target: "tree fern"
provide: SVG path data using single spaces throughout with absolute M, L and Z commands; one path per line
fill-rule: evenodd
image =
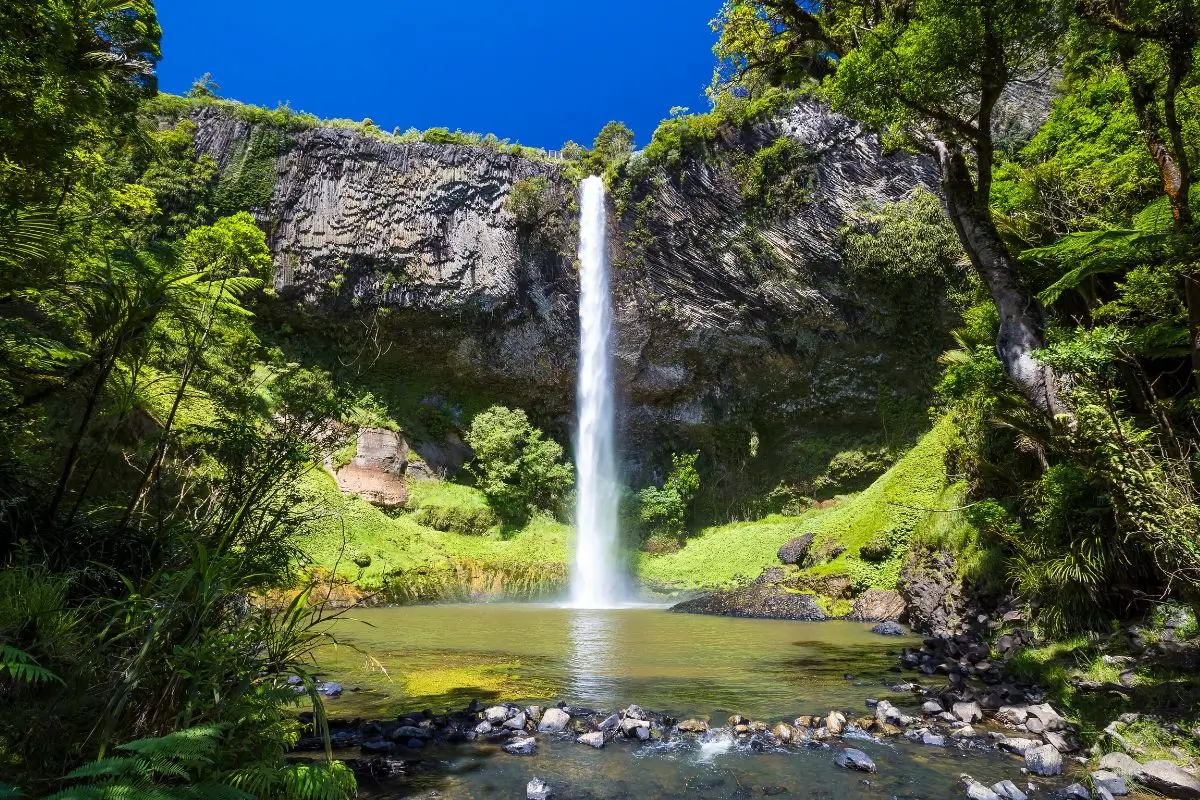
M 60 678 L 49 670 L 39 665 L 33 657 L 24 651 L 8 645 L 0 645 L 0 677 L 7 676 L 20 683 L 35 684 L 54 682 L 62 682 Z

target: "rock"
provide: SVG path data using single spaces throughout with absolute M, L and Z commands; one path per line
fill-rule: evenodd
M 855 597 L 850 618 L 861 621 L 894 622 L 902 617 L 905 611 L 904 599 L 895 590 L 875 589 L 870 589 Z M 886 635 L 902 635 L 904 630 L 900 629 L 900 634 L 890 633 Z M 893 625 L 892 629 L 899 629 L 899 625 Z
M 620 717 L 616 714 L 612 714 L 604 719 L 598 726 L 599 730 L 603 732 L 610 732 L 616 730 L 620 723 Z
M 727 726 L 731 728 L 735 728 L 739 726 L 746 725 L 751 721 L 748 718 L 740 714 L 732 714 L 727 719 Z
M 366 755 L 378 755 L 391 753 L 391 743 L 384 740 L 363 741 L 360 747 L 362 753 Z
M 594 748 L 602 748 L 605 743 L 604 732 L 600 731 L 593 731 L 595 732 L 586 733 L 579 736 L 576 741 L 580 743 L 588 745 Z
M 494 706 L 484 710 L 485 720 L 494 725 L 499 725 L 508 719 L 510 715 L 508 707 L 502 706 Z
M 425 728 L 409 725 L 402 725 L 392 730 L 387 737 L 393 741 L 405 741 L 412 738 L 421 738 L 423 739 L 432 737 L 432 732 Z
M 640 720 L 629 718 L 622 720 L 619 727 L 623 735 L 627 738 L 635 738 L 642 741 L 648 740 L 650 732 L 650 722 L 645 720 Z
M 527 718 L 524 712 L 520 712 L 503 723 L 503 727 L 511 730 L 518 731 L 522 730 L 526 727 Z
M 679 603 L 671 608 L 671 612 L 727 615 L 736 617 L 782 619 L 801 621 L 820 621 L 828 618 L 812 595 L 788 591 L 786 587 L 775 585 L 754 583 L 747 586 L 712 593 Z
M 1028 795 L 1020 790 L 1011 780 L 1005 780 L 992 785 L 991 789 L 1003 800 L 1028 800 Z
M 1124 796 L 1128 794 L 1128 788 L 1124 779 L 1117 773 L 1105 770 L 1098 770 L 1090 774 L 1092 782 L 1094 788 L 1099 789 L 1104 788 L 1111 796 Z
M 938 701 L 932 700 L 928 700 L 922 706 L 922 712 L 927 715 L 932 716 L 938 715 L 944 711 L 942 706 Z
M 974 739 L 977 735 L 975 729 L 970 725 L 964 725 L 964 726 L 952 732 L 951 737 L 955 739 Z
M 802 564 L 814 538 L 814 533 L 806 533 L 791 539 L 779 548 L 778 558 L 781 563 L 788 565 L 798 565 Z
M 966 795 L 969 800 L 1001 800 L 1001 796 L 992 789 L 967 776 L 963 776 L 966 788 Z
M 870 773 L 876 772 L 876 764 L 866 753 L 854 748 L 844 748 L 835 758 L 835 762 L 838 766 L 849 769 Z
M 931 746 L 944 747 L 946 743 L 945 737 L 926 730 L 922 735 L 921 740 L 923 744 Z
M 905 632 L 902 627 L 895 622 L 891 621 L 886 621 L 875 625 L 871 628 L 871 632 L 883 636 L 903 636 Z
M 503 744 L 502 749 L 507 753 L 515 755 L 528 755 L 536 752 L 537 744 L 536 740 L 531 736 L 516 736 Z
M 982 710 L 977 702 L 958 702 L 953 704 L 952 711 L 958 719 L 969 724 L 981 721 L 985 718 Z
M 407 442 L 396 432 L 383 428 L 363 428 L 358 431 L 355 456 L 347 465 L 336 471 L 335 478 L 340 490 L 355 494 L 372 504 L 384 508 L 402 508 L 408 501 L 408 492 L 404 475 L 408 465 L 409 448 Z
M 1007 725 L 1017 726 L 1025 723 L 1029 715 L 1027 709 L 1021 706 L 1004 705 L 999 708 L 994 716 L 997 721 Z
M 1043 737 L 1047 743 L 1055 747 L 1061 753 L 1070 753 L 1075 751 L 1079 748 L 1073 740 L 1057 732 L 1052 731 L 1048 731 L 1043 734 Z
M 526 796 L 527 800 L 549 800 L 552 796 L 552 791 L 551 787 L 539 778 L 535 777 L 528 782 L 526 789 Z
M 1063 772 L 1063 762 L 1061 754 L 1050 744 L 1028 749 L 1025 753 L 1026 765 L 1031 772 L 1042 777 L 1057 776 Z
M 536 725 L 540 720 L 544 709 L 540 706 L 536 705 L 526 707 L 525 712 L 529 720 L 530 720 Z
M 316 691 L 325 696 L 330 697 L 335 697 L 340 696 L 343 692 L 343 688 L 341 684 L 334 682 L 323 682 L 316 687 Z
M 1200 779 L 1169 761 L 1161 760 L 1153 760 L 1142 765 L 1141 774 L 1134 779 L 1140 783 L 1165 797 L 1175 800 L 1200 800 Z
M 1066 720 L 1062 717 L 1048 704 L 1043 703 L 1036 705 L 1032 705 L 1028 707 L 1028 713 L 1041 722 L 1041 731 L 1059 731 L 1066 730 L 1069 726 Z M 1030 719 L 1025 723 L 1030 726 L 1030 730 L 1033 730 Z
M 538 731 L 542 732 L 555 733 L 564 731 L 570 723 L 570 716 L 563 709 L 551 708 L 545 711 L 537 727 Z
M 488 734 L 492 733 L 495 728 L 490 722 L 483 720 L 473 727 L 474 733 L 478 736 L 485 736 Z
M 679 723 L 676 727 L 680 732 L 689 733 L 702 733 L 709 730 L 708 722 L 692 718 Z
M 846 724 L 846 717 L 840 712 L 836 711 L 832 711 L 826 716 L 825 726 L 830 734 L 834 736 L 839 736 L 844 732 Z
M 783 744 L 790 744 L 795 738 L 795 733 L 793 727 L 783 722 L 779 722 L 772 729 L 772 735 Z
M 1055 800 L 1091 800 L 1091 794 L 1088 789 L 1078 783 L 1077 782 L 1058 790 L 1050 796 Z
M 1142 765 L 1133 758 L 1122 752 L 1112 752 L 1102 756 L 1099 762 L 1100 769 L 1105 771 L 1114 773 L 1127 780 L 1137 780 L 1142 773 L 1143 769 Z
M 639 720 L 645 720 L 650 717 L 642 707 L 635 705 L 630 705 L 619 714 L 623 718 L 631 718 Z
M 904 716 L 899 710 L 888 701 L 882 700 L 876 705 L 875 712 L 875 717 L 880 722 L 895 725 L 901 724 Z

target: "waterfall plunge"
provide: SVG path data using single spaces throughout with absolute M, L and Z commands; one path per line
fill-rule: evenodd
M 583 608 L 606 608 L 616 606 L 624 599 L 624 584 L 619 563 L 618 510 L 619 497 L 614 440 L 614 399 L 610 341 L 612 324 L 604 183 L 594 175 L 582 183 L 579 251 L 581 292 L 579 304 L 581 334 L 578 371 L 576 455 L 577 477 L 576 541 L 571 576 L 571 605 Z

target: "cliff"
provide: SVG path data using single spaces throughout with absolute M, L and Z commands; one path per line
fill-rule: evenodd
M 923 406 L 950 320 L 941 297 L 928 297 L 923 318 L 906 321 L 926 331 L 927 347 L 895 346 L 875 320 L 888 309 L 870 308 L 847 288 L 840 250 L 842 232 L 866 206 L 903 199 L 919 186 L 934 187 L 937 170 L 923 157 L 883 153 L 877 138 L 813 101 L 802 101 L 772 121 L 724 130 L 710 150 L 671 166 L 647 164 L 611 198 L 618 369 L 624 401 L 621 418 L 629 463 L 649 465 L 672 449 L 699 447 L 728 473 L 752 471 L 778 473 L 797 441 L 879 428 L 882 404 Z M 311 333 L 366 336 L 386 364 L 399 364 L 431 385 L 468 386 L 490 398 L 527 407 L 544 423 L 565 433 L 571 412 L 576 351 L 575 178 L 569 163 L 516 155 L 498 147 L 398 142 L 332 126 L 273 132 L 217 108 L 193 109 L 197 150 L 215 157 L 225 182 L 235 182 L 268 159 L 269 188 L 253 211 L 269 233 L 280 315 Z M 799 146 L 803 196 L 786 208 L 762 208 L 748 193 L 739 165 L 784 136 Z M 538 212 L 523 219 L 506 202 L 517 187 L 535 187 Z

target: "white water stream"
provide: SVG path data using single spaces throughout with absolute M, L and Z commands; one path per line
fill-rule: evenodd
M 620 605 L 625 598 L 625 584 L 620 565 L 618 519 L 619 491 L 616 472 L 614 392 L 612 370 L 611 339 L 612 322 L 604 183 L 594 175 L 583 182 L 581 190 L 580 240 L 578 253 L 580 264 L 580 343 L 577 392 L 576 468 L 577 472 L 576 537 L 571 573 L 571 605 L 581 608 L 610 608 Z

